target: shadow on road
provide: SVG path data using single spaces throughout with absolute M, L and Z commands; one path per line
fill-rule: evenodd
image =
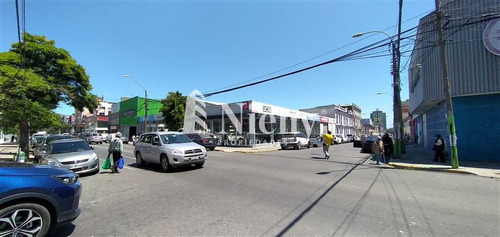
M 45 235 L 48 237 L 62 237 L 71 236 L 71 235 L 74 231 L 76 227 L 74 224 L 70 223 L 56 228 L 54 228 Z

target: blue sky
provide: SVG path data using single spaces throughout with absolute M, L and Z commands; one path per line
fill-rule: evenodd
M 332 59 L 388 37 L 382 34 L 367 35 L 361 38 L 351 38 L 354 33 L 385 29 L 390 35 L 397 34 L 398 0 L 266 1 L 44 1 L 26 0 L 26 31 L 55 40 L 57 46 L 66 49 L 88 72 L 93 88 L 92 92 L 112 102 L 118 102 L 120 97 L 144 96 L 144 90 L 131 79 L 122 78 L 122 74 L 130 74 L 146 88 L 150 98 L 162 99 L 171 91 L 179 91 L 186 95 L 196 89 L 202 92 L 214 91 L 241 82 L 257 78 L 313 58 L 317 58 L 262 78 L 266 78 L 299 69 Z M 308 108 L 321 105 L 354 103 L 361 107 L 364 119 L 377 108 L 387 113 L 387 125 L 392 125 L 392 97 L 388 95 L 375 95 L 378 91 L 392 94 L 392 80 L 389 56 L 371 59 L 357 60 L 334 63 L 295 75 L 252 87 L 210 97 L 209 100 L 221 102 L 237 102 L 247 100 L 255 100 L 292 109 Z M 18 40 L 14 0 L 0 0 L 0 51 L 7 51 L 12 43 Z M 403 30 L 416 26 L 421 17 L 434 10 L 434 0 L 405 0 L 403 11 Z M 401 98 L 408 99 L 408 82 L 407 69 L 401 73 L 402 83 Z M 55 111 L 65 114 L 73 114 L 73 109 L 67 106 L 61 106 Z M 403 55 L 402 62 L 406 61 L 408 53 Z

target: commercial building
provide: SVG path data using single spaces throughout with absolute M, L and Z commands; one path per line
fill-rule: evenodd
M 500 129 L 499 117 L 500 111 L 500 5 L 500 1 L 480 0 L 440 0 L 440 7 L 445 16 L 443 20 L 446 57 L 450 88 L 457 139 L 458 154 L 459 160 L 480 161 L 500 161 L 495 143 Z M 445 139 L 447 147 L 450 154 L 450 140 L 455 138 L 448 137 L 449 131 L 447 126 L 448 122 L 444 93 L 442 63 L 436 43 L 438 39 L 435 22 L 435 14 L 431 13 L 420 20 L 416 39 L 409 67 L 409 92 L 410 104 L 409 109 L 413 119 L 411 131 L 412 137 L 418 136 L 419 145 L 431 150 L 437 134 L 441 134 Z
M 146 124 L 144 123 L 145 117 L 145 99 L 139 96 L 127 99 L 121 101 L 118 109 L 119 113 L 118 120 L 118 125 L 117 130 L 121 132 L 125 138 L 126 137 L 131 138 L 132 136 L 141 134 L 146 131 Z M 147 103 L 148 114 L 147 125 L 148 131 L 157 131 L 160 129 L 164 128 L 163 119 L 161 115 L 160 110 L 162 106 L 161 101 L 153 99 L 148 98 Z M 112 115 L 115 120 L 117 115 Z M 116 123 L 116 120 L 115 121 L 112 123 Z
M 347 109 L 349 112 L 350 110 L 353 115 L 354 127 L 354 135 L 358 136 L 358 137 L 362 134 L 361 132 L 363 127 L 361 123 L 361 118 L 362 120 L 361 114 L 362 111 L 360 107 L 353 103 L 354 104 L 348 105 L 341 105 L 341 107 Z
M 336 105 L 332 104 L 332 105 L 317 106 L 317 107 L 305 109 L 301 109 L 301 111 L 318 114 L 329 118 L 333 118 L 334 124 L 332 128 L 332 134 L 341 134 L 345 135 L 350 134 L 355 134 L 354 120 L 354 116 L 353 111 L 341 106 Z
M 212 133 L 217 135 L 221 141 L 221 145 L 230 146 L 253 146 L 261 144 L 267 144 L 280 141 L 282 133 L 298 131 L 315 138 L 329 130 L 335 130 L 334 119 L 322 115 L 284 108 L 279 106 L 262 103 L 257 101 L 250 100 L 237 103 L 224 104 L 220 103 L 203 101 L 206 117 L 201 118 L 204 124 L 197 123 L 194 130 L 200 130 Z M 186 122 L 183 127 L 185 131 L 193 130 Z

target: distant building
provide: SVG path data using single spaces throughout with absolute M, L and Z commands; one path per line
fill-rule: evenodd
M 109 133 L 109 115 L 111 112 L 112 103 L 104 101 L 103 97 L 99 99 L 99 106 L 91 113 L 89 109 L 85 107 L 81 112 L 76 109 L 73 118 L 75 119 L 71 121 L 72 125 L 72 131 L 76 133 L 83 133 L 81 132 L 90 133 Z
M 332 105 L 317 106 L 317 107 L 305 109 L 300 109 L 300 111 L 311 113 L 315 113 L 327 117 L 334 119 L 334 127 L 332 131 L 333 134 L 341 134 L 345 135 L 350 134 L 355 134 L 355 127 L 353 110 L 350 110 L 344 107 L 332 104 Z
M 440 7 L 445 17 L 443 21 L 447 64 L 457 139 L 457 143 L 459 160 L 480 161 L 500 161 L 497 149 L 496 143 L 500 129 L 499 117 L 500 113 L 500 44 L 499 37 L 500 19 L 497 15 L 500 11 L 500 2 L 488 0 L 440 0 Z M 433 146 L 436 135 L 441 133 L 446 142 L 447 148 L 450 154 L 450 140 L 447 122 L 447 113 L 443 88 L 443 76 L 442 65 L 438 47 L 436 43 L 437 37 L 435 26 L 435 13 L 430 13 L 420 20 L 416 39 L 409 66 L 409 94 L 410 102 L 409 111 L 412 115 L 411 137 L 418 135 L 420 145 L 430 150 Z
M 378 109 L 377 109 L 370 114 L 370 118 L 372 121 L 376 129 L 376 132 L 381 133 L 385 132 L 387 130 L 386 117 L 386 113 L 383 112 Z
M 342 105 L 341 107 L 345 108 L 349 111 L 351 111 L 353 115 L 354 129 L 354 134 L 352 135 L 355 135 L 359 137 L 361 134 L 362 129 L 361 120 L 362 119 L 361 114 L 361 108 L 355 104 L 354 103 L 350 105 Z

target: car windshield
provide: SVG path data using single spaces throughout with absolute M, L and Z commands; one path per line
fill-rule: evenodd
M 84 141 L 73 141 L 71 142 L 66 142 L 56 143 L 52 144 L 52 147 L 51 154 L 67 153 L 74 152 L 79 152 L 89 150 L 91 149 L 89 145 Z
M 213 138 L 211 135 L 207 134 L 199 134 L 201 138 Z
M 364 140 L 369 141 L 375 141 L 377 138 L 377 136 L 369 136 Z
M 191 139 L 184 134 L 165 134 L 160 136 L 163 143 L 166 144 L 187 143 L 192 142 Z
M 68 139 L 72 137 L 68 135 L 63 135 L 65 136 L 51 136 L 46 138 L 45 143 L 47 144 L 52 141 L 54 140 L 63 139 Z

